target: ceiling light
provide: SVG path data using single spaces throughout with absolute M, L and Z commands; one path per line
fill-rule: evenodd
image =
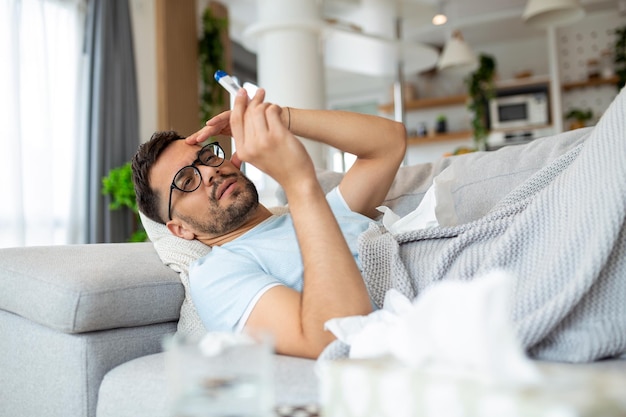
M 477 61 L 476 56 L 464 39 L 460 31 L 455 31 L 452 36 L 448 39 L 440 56 L 437 66 L 439 70 L 454 68 L 459 68 L 468 69 L 476 65 Z
M 432 18 L 432 23 L 435 25 L 442 25 L 446 23 L 447 21 L 447 17 L 445 14 L 439 13 Z
M 539 27 L 560 26 L 572 23 L 579 20 L 584 16 L 585 12 L 577 0 L 528 0 L 525 10 L 522 16 L 523 20 L 529 25 Z
M 432 19 L 432 23 L 437 26 L 445 24 L 447 21 L 447 17 L 443 10 L 445 1 L 439 1 L 438 4 L 438 9 L 437 13 Z

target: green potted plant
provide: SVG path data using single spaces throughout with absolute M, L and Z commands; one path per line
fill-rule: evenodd
M 469 99 L 467 108 L 473 113 L 472 123 L 473 137 L 477 150 L 486 150 L 486 142 L 489 132 L 486 113 L 489 99 L 495 95 L 494 79 L 496 71 L 496 62 L 494 57 L 482 53 L 479 57 L 479 67 L 472 73 L 468 77 L 465 81 L 468 88 L 468 93 Z
M 572 120 L 570 126 L 570 130 L 575 130 L 573 129 L 581 128 L 586 126 L 587 122 L 593 118 L 593 111 L 590 109 L 585 109 L 587 110 L 576 108 L 571 108 L 565 115 L 565 119 Z
M 436 122 L 436 126 L 435 131 L 438 133 L 443 133 L 447 132 L 447 119 L 446 115 L 442 114 L 441 114 L 437 117 Z
M 132 211 L 134 218 L 134 230 L 128 241 L 133 242 L 141 242 L 147 240 L 147 234 L 142 225 L 138 214 L 138 210 L 132 177 L 131 163 L 129 162 L 122 166 L 110 170 L 107 176 L 102 179 L 102 193 L 110 197 L 109 210 L 119 210 L 125 207 Z

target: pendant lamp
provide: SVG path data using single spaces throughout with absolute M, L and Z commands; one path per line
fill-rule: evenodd
M 440 70 L 455 68 L 462 69 L 469 69 L 477 63 L 476 55 L 465 41 L 460 31 L 455 31 L 446 43 L 438 61 L 437 67 Z
M 445 24 L 447 21 L 447 17 L 444 11 L 444 2 L 445 1 L 441 0 L 438 2 L 437 13 L 433 16 L 432 20 L 432 24 L 438 26 Z
M 572 23 L 579 20 L 584 16 L 585 12 L 577 0 L 528 0 L 525 10 L 522 16 L 525 23 L 531 26 L 539 27 L 560 26 Z

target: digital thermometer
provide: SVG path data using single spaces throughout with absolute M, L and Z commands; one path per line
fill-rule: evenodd
M 232 95 L 236 95 L 238 91 L 242 88 L 233 78 L 224 71 L 220 70 L 217 70 L 214 75 L 215 80 L 223 87 Z

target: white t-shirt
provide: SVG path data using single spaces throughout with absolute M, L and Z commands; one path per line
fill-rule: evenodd
M 303 284 L 303 263 L 290 214 L 272 216 L 240 237 L 221 246 L 213 247 L 210 253 L 194 262 L 190 266 L 190 281 L 191 295 L 202 322 L 209 331 L 238 331 L 242 329 L 253 307 L 263 293 L 273 286 L 284 285 L 301 292 Z M 326 197 L 354 257 L 360 267 L 357 250 L 357 237 L 367 229 L 372 220 L 365 216 L 351 211 L 337 188 L 333 188 Z

